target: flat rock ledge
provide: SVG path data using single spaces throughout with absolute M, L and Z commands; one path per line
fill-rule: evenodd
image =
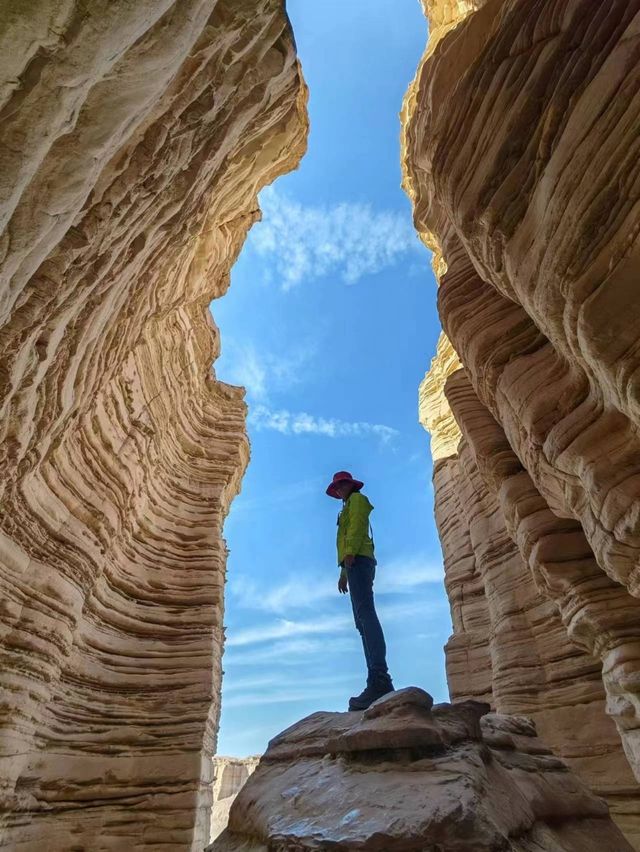
M 205 852 L 301 852 L 305 850 L 370 850 L 378 852 L 502 852 L 507 849 L 522 852 L 630 852 L 632 848 L 609 817 L 608 805 L 594 794 L 538 739 L 534 724 L 525 717 L 490 714 L 488 705 L 473 701 L 434 705 L 430 695 L 414 686 L 385 696 L 363 713 L 317 712 L 273 738 L 257 769 L 231 807 L 229 826 Z

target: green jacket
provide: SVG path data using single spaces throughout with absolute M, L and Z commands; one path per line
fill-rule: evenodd
M 374 558 L 374 544 L 369 529 L 369 515 L 374 508 L 366 496 L 358 492 L 352 492 L 344 504 L 343 508 L 338 517 L 337 545 L 338 563 L 344 570 L 343 561 L 346 555 L 352 554 Z

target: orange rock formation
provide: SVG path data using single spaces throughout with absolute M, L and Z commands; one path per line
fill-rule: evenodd
M 590 0 L 487 0 L 479 2 L 428 0 L 426 10 L 432 17 L 431 41 L 405 103 L 403 155 L 406 187 L 414 203 L 416 228 L 434 250 L 439 281 L 438 306 L 446 336 L 422 388 L 422 419 L 431 431 L 435 462 L 436 514 L 443 547 L 455 631 L 446 649 L 452 696 L 484 698 L 500 711 L 532 715 L 543 738 L 610 802 L 616 820 L 640 849 L 640 601 L 640 301 L 635 283 L 639 267 L 640 195 L 640 1 L 595 3 Z
M 218 382 L 210 369 L 220 344 L 207 305 L 226 291 L 231 266 L 258 211 L 255 193 L 266 183 L 297 164 L 306 143 L 306 94 L 282 0 L 113 0 L 90 4 L 66 0 L 44 0 L 36 4 L 5 4 L 0 31 L 0 413 L 0 561 L 2 744 L 0 755 L 2 846 L 24 850 L 136 849 L 201 850 L 208 840 L 212 766 L 219 708 L 225 550 L 220 530 L 248 458 L 242 392 Z

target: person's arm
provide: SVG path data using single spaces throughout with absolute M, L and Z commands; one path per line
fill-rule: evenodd
M 356 492 L 351 497 L 349 501 L 349 522 L 346 534 L 346 555 L 353 557 L 359 553 L 366 538 L 368 533 L 368 520 L 371 509 L 368 500 L 362 495 Z
M 348 593 L 348 585 L 347 568 L 344 560 L 338 563 L 340 568 L 340 573 L 337 586 L 339 593 L 344 594 Z M 338 516 L 338 540 L 337 544 L 338 554 L 338 558 L 340 558 L 340 541 L 341 531 L 340 526 L 342 515 L 342 511 Z

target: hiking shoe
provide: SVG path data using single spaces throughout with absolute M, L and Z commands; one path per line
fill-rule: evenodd
M 348 707 L 349 711 L 361 711 L 366 709 L 377 700 L 390 692 L 394 691 L 393 683 L 390 678 L 382 682 L 368 684 L 361 694 L 350 698 Z

